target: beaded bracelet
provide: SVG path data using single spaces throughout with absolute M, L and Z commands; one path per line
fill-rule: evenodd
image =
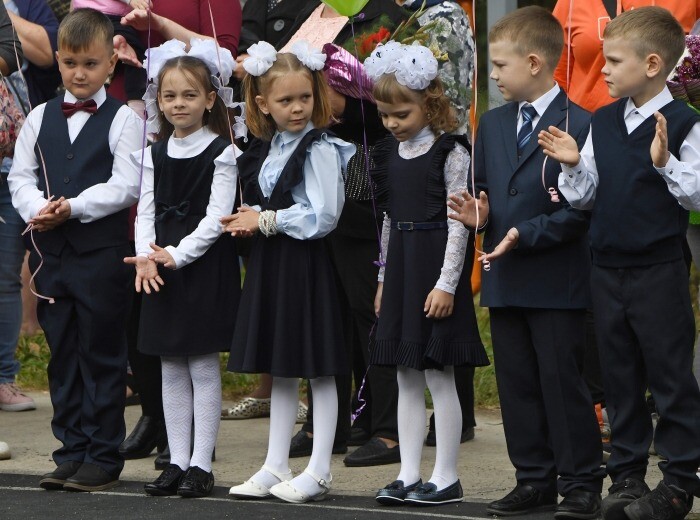
M 278 234 L 277 233 L 276 212 L 270 210 L 260 211 L 258 222 L 259 227 L 261 232 L 267 237 Z

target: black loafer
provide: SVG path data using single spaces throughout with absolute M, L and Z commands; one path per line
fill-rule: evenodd
M 308 436 L 307 432 L 300 430 L 291 440 L 289 456 L 291 458 L 297 458 L 311 455 L 313 446 L 313 437 Z M 332 452 L 334 454 L 343 454 L 347 452 L 347 444 L 334 441 Z
M 474 427 L 468 427 L 461 433 L 460 444 L 474 439 L 475 436 Z M 435 430 L 429 430 L 425 442 L 426 446 L 432 447 L 436 447 L 436 437 Z
M 163 420 L 147 416 L 141 416 L 136 425 L 130 434 L 122 443 L 119 448 L 120 455 L 126 460 L 138 459 L 148 457 L 156 447 L 158 452 L 162 452 L 165 448 L 167 444 L 167 438 L 165 426 Z
M 90 463 L 83 463 L 75 474 L 71 477 L 67 479 L 63 486 L 63 490 L 71 491 L 90 492 L 106 490 L 118 486 L 119 484 L 118 476 L 112 475 L 97 465 Z
M 418 481 L 408 486 L 404 486 L 403 480 L 397 480 L 389 484 L 376 492 L 375 498 L 381 505 L 397 505 L 403 503 L 408 493 L 415 490 L 418 486 L 422 485 L 422 479 L 419 479 Z
M 648 485 L 641 479 L 630 477 L 612 484 L 608 491 L 608 495 L 603 499 L 601 509 L 604 520 L 628 520 L 627 516 L 624 511 L 625 507 L 650 492 Z
M 170 463 L 157 479 L 150 483 L 144 484 L 144 489 L 147 494 L 154 496 L 172 496 L 177 494 L 180 483 L 185 472 L 178 466 Z
M 401 462 L 399 444 L 390 449 L 381 439 L 375 437 L 370 440 L 351 454 L 344 458 L 344 464 L 349 467 L 362 467 L 373 466 L 397 463 Z
M 214 477 L 212 472 L 207 472 L 196 466 L 191 466 L 184 474 L 177 489 L 177 494 L 185 498 L 200 498 L 210 495 L 214 485 Z
M 82 464 L 81 462 L 73 461 L 68 461 L 61 464 L 53 471 L 42 476 L 39 485 L 42 488 L 48 490 L 62 490 L 66 480 L 73 476 L 79 469 Z
M 509 516 L 520 515 L 538 511 L 550 511 L 555 509 L 557 504 L 557 498 L 556 493 L 545 493 L 527 484 L 518 484 L 510 493 L 503 498 L 490 503 L 486 510 L 488 514 L 499 516 Z
M 438 491 L 435 484 L 429 482 L 420 485 L 414 490 L 408 493 L 403 503 L 410 505 L 423 506 L 430 506 L 439 505 L 463 501 L 463 492 L 460 481 L 458 479 L 456 482 L 442 490 Z
M 601 504 L 601 495 L 597 492 L 593 492 L 582 489 L 574 489 L 566 494 L 563 499 L 557 506 L 554 515 L 554 519 L 569 519 L 594 520 L 600 516 Z

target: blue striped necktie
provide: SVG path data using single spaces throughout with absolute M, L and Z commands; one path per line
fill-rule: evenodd
M 517 138 L 518 157 L 520 157 L 524 149 L 528 143 L 533 132 L 533 126 L 532 121 L 537 114 L 536 110 L 531 104 L 526 104 L 521 108 L 521 112 L 523 123 L 518 133 Z

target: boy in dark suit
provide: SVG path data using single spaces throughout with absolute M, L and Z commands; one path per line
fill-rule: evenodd
M 140 147 L 141 125 L 132 110 L 106 95 L 104 85 L 118 60 L 112 46 L 113 26 L 104 15 L 92 9 L 78 9 L 68 14 L 59 27 L 57 59 L 66 94 L 39 106 L 29 114 L 18 139 L 8 182 L 15 208 L 30 226 L 38 249 L 31 252 L 30 261 L 38 292 L 53 299 L 39 299 L 38 316 L 52 353 L 47 372 L 53 408 L 52 430 L 62 446 L 52 454 L 58 468 L 41 478 L 41 488 L 95 492 L 115 486 L 124 464 L 118 449 L 125 436 L 124 412 L 126 379 L 125 319 L 130 273 L 122 258 L 129 255 L 128 208 L 138 200 L 139 177 L 129 165 L 129 155 Z
M 484 253 L 480 260 L 491 261 L 491 268 L 482 276 L 481 305 L 489 307 L 496 373 L 508 452 L 516 471 L 517 485 L 507 496 L 488 505 L 487 513 L 506 516 L 555 509 L 555 518 L 595 519 L 599 514 L 603 472 L 601 468 L 601 440 L 590 395 L 579 371 L 585 335 L 585 310 L 589 302 L 588 282 L 590 259 L 587 242 L 588 214 L 574 209 L 553 189 L 561 165 L 546 159 L 535 138 L 539 129 L 551 126 L 566 128 L 583 144 L 591 120 L 588 113 L 569 101 L 552 77 L 563 47 L 563 31 L 555 17 L 540 7 L 525 7 L 509 14 L 496 23 L 489 34 L 489 51 L 493 67 L 491 76 L 509 103 L 485 113 L 480 120 L 473 157 L 478 200 L 465 193 L 451 197 L 450 207 L 457 213 L 450 216 L 470 227 L 485 229 Z M 557 506 L 557 492 L 565 497 Z M 476 222 L 476 204 L 480 210 Z
M 695 331 L 689 291 L 688 272 L 683 253 L 689 209 L 700 210 L 700 117 L 683 102 L 673 99 L 664 81 L 684 51 L 684 31 L 667 9 L 646 7 L 622 13 L 605 27 L 603 49 L 606 62 L 602 72 L 612 97 L 621 99 L 597 111 L 592 118 L 590 132 L 581 153 L 571 136 L 554 127 L 539 135 L 546 153 L 564 165 L 559 181 L 559 188 L 573 206 L 592 210 L 590 233 L 592 257 L 591 285 L 596 334 L 600 352 L 607 407 L 612 429 L 612 451 L 607 469 L 613 483 L 602 506 L 605 520 L 682 520 L 691 509 L 693 494 L 700 492 L 700 482 L 695 474 L 700 463 L 700 391 L 691 371 Z M 656 449 L 669 459 L 659 463 L 664 478 L 652 492 L 644 482 L 653 427 L 646 407 L 645 392 L 648 384 L 660 416 L 654 438 Z

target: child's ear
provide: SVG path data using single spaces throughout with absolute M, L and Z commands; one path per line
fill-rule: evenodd
M 531 54 L 527 56 L 528 60 L 530 71 L 533 76 L 537 74 L 542 70 L 543 66 L 543 61 L 541 57 L 537 54 Z
M 260 95 L 255 96 L 255 101 L 258 107 L 263 114 L 268 115 L 269 115 L 270 112 L 264 97 Z
M 652 78 L 658 75 L 663 73 L 664 65 L 663 59 L 657 54 L 652 53 L 647 56 L 646 61 L 646 73 L 647 77 Z
M 114 71 L 116 64 L 118 60 L 118 54 L 114 51 L 111 57 L 110 56 L 109 63 L 110 67 L 109 72 L 110 75 L 114 73 Z
M 207 110 L 211 110 L 215 104 L 217 93 L 216 91 L 212 91 L 207 94 L 207 99 L 206 108 Z

